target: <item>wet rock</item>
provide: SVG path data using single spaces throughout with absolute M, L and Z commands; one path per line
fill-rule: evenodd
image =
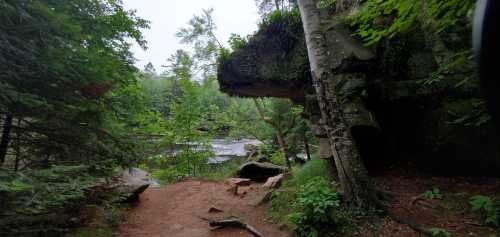
M 237 174 L 239 177 L 243 178 L 247 178 L 256 181 L 261 182 L 265 181 L 270 177 L 276 176 L 284 171 L 284 168 L 280 166 L 275 165 L 271 163 L 261 162 L 249 162 L 245 164 L 244 164 L 238 169 Z

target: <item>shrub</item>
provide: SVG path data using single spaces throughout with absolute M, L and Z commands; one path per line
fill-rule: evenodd
M 299 237 L 311 237 L 324 236 L 324 232 L 331 229 L 327 227 L 334 227 L 339 221 L 339 216 L 340 198 L 335 186 L 325 179 L 321 177 L 315 177 L 299 187 L 293 206 L 296 212 L 290 215 L 291 220 L 295 225 L 295 231 Z
M 184 177 L 184 173 L 177 170 L 178 169 L 172 168 L 165 168 L 157 170 L 156 170 L 151 173 L 152 177 L 156 180 L 157 180 L 162 184 L 166 184 L 175 182 L 179 180 L 183 177 Z
M 427 198 L 430 199 L 442 199 L 443 197 L 441 193 L 439 188 L 435 187 L 431 190 L 426 191 L 423 195 Z
M 479 211 L 483 213 L 485 217 L 485 223 L 496 227 L 500 227 L 499 217 L 500 215 L 500 201 L 499 201 L 494 198 L 492 198 L 485 196 L 478 195 L 476 196 L 471 197 L 470 202 L 473 211 Z
M 286 164 L 285 157 L 285 155 L 282 149 L 276 149 L 271 155 L 271 159 L 270 157 L 271 163 L 278 165 L 283 166 L 287 165 Z
M 440 228 L 431 228 L 430 231 L 432 235 L 432 236 L 437 237 L 451 237 L 451 235 L 447 230 Z

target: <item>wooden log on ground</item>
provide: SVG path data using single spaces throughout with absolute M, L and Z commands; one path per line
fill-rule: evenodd
M 248 231 L 256 237 L 265 237 L 260 233 L 255 229 L 255 228 L 244 222 L 240 220 L 236 219 L 227 219 L 225 220 L 209 220 L 209 225 L 212 227 L 217 227 L 221 228 L 228 227 L 233 227 L 240 228 L 244 229 Z

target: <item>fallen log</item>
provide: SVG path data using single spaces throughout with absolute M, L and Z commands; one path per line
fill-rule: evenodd
M 265 237 L 260 233 L 255 229 L 255 228 L 244 222 L 240 220 L 236 219 L 228 219 L 224 220 L 208 220 L 210 226 L 213 227 L 217 227 L 221 228 L 228 227 L 232 227 L 241 228 L 246 230 L 256 237 Z

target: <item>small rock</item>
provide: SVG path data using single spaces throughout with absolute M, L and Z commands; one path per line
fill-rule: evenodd
M 242 197 L 246 196 L 251 189 L 251 187 L 240 187 L 237 192 L 237 195 L 241 197 Z
M 237 195 L 238 191 L 238 186 L 234 185 L 232 186 L 228 189 L 226 190 L 229 192 L 235 195 Z
M 212 208 L 211 206 L 208 212 L 211 213 L 219 213 L 224 211 L 216 207 L 212 206 Z

